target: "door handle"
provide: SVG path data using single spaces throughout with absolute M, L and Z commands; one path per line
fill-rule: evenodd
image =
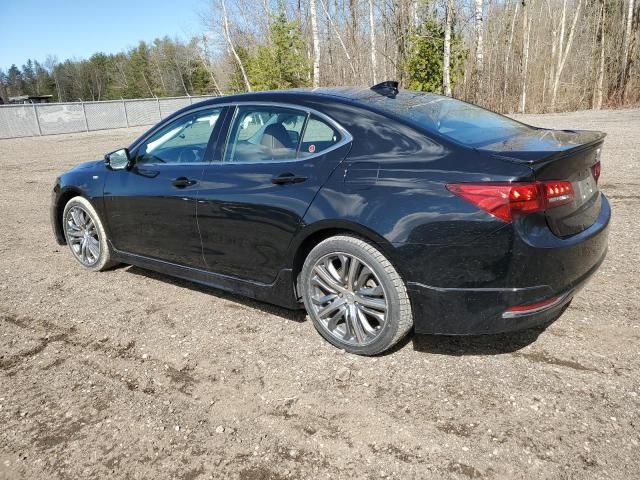
M 298 176 L 292 173 L 286 172 L 288 173 L 283 173 L 277 176 L 272 178 L 271 182 L 274 184 L 279 185 L 298 183 L 301 183 L 307 180 L 307 177 L 302 176 Z
M 178 188 L 184 188 L 195 184 L 198 182 L 195 180 L 191 180 L 186 177 L 179 177 L 172 181 L 172 185 Z

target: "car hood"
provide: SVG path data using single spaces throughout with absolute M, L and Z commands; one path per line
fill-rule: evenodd
M 70 170 L 74 171 L 77 170 L 84 170 L 93 169 L 104 163 L 104 161 L 102 160 L 91 160 L 93 161 L 89 161 L 78 164 L 71 168 Z

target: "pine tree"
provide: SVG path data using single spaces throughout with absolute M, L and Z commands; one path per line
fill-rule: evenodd
M 415 90 L 442 93 L 443 81 L 443 50 L 445 34 L 444 26 L 433 18 L 426 18 L 411 38 L 410 49 L 405 66 L 408 79 L 408 88 Z M 451 36 L 450 69 L 450 79 L 452 88 L 461 75 L 464 61 L 466 54 L 460 38 L 452 29 Z
M 7 73 L 7 94 L 9 97 L 18 96 L 23 94 L 23 84 L 22 73 L 18 67 L 14 63 L 9 69 Z
M 26 95 L 36 95 L 37 93 L 36 77 L 33 60 L 29 59 L 22 67 L 23 89 L 23 93 Z
M 282 10 L 274 19 L 270 27 L 270 44 L 259 46 L 254 56 L 249 59 L 249 75 L 251 85 L 257 90 L 263 90 L 293 88 L 309 85 L 309 75 L 310 65 L 305 53 L 305 44 L 298 21 L 288 21 L 284 12 Z

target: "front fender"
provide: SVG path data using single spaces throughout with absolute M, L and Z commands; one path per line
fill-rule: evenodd
M 55 182 L 51 195 L 50 210 L 50 219 L 56 241 L 60 245 L 67 244 L 62 229 L 62 213 L 67 202 L 72 198 L 76 196 L 81 196 L 89 200 L 100 217 L 104 220 L 104 213 L 103 192 L 105 179 L 108 171 L 102 162 L 92 162 L 88 164 L 82 164 L 75 168 L 66 172 L 58 177 Z M 103 220 L 103 226 L 107 228 Z

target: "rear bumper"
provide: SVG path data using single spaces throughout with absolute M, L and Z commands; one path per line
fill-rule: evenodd
M 492 334 L 520 330 L 550 323 L 560 316 L 573 297 L 585 284 L 605 259 L 608 245 L 608 229 L 611 212 L 608 202 L 603 195 L 600 215 L 591 227 L 569 239 L 561 239 L 552 235 L 546 226 L 536 229 L 536 218 L 496 233 L 483 241 L 464 246 L 432 248 L 423 247 L 420 252 L 413 246 L 412 253 L 418 264 L 430 264 L 423 275 L 415 274 L 406 281 L 414 315 L 415 332 L 427 334 L 461 335 Z M 560 297 L 559 301 L 539 311 L 512 316 L 502 316 L 512 306 L 533 304 L 556 296 Z M 434 281 L 456 286 L 439 287 L 423 280 L 430 276 Z

